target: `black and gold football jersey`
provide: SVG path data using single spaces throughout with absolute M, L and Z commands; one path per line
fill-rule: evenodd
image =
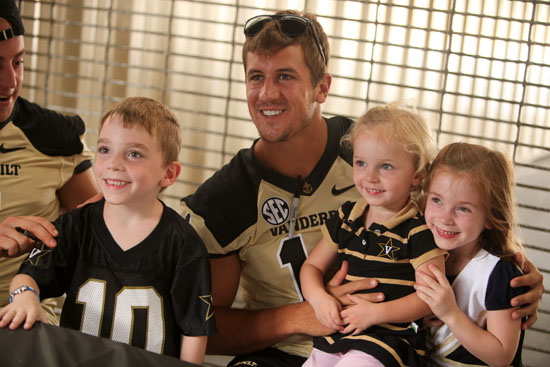
M 75 173 L 83 172 L 91 167 L 92 155 L 81 138 L 85 131 L 85 124 L 79 116 L 66 116 L 39 106 L 20 97 L 16 101 L 11 117 L 0 123 L 0 222 L 11 216 L 30 215 L 43 217 L 51 221 L 55 220 L 60 214 L 60 205 L 56 192 L 70 180 Z M 0 258 L 0 307 L 7 305 L 9 298 L 9 284 L 26 255 L 15 258 Z M 43 301 L 44 309 L 47 313 L 49 322 L 55 322 L 54 301 Z
M 262 167 L 253 156 L 253 147 L 242 150 L 225 166 L 199 187 L 196 193 L 182 199 L 182 215 L 188 218 L 205 243 L 212 258 L 237 253 L 242 263 L 240 285 L 245 307 L 252 310 L 277 307 L 303 301 L 299 277 L 301 265 L 321 238 L 320 228 L 344 201 L 358 199 L 359 195 L 353 184 L 352 173 L 351 152 L 342 150 L 340 140 L 350 127 L 351 120 L 338 116 L 326 120 L 328 128 L 328 140 L 323 156 L 308 178 L 300 179 L 287 177 Z M 288 353 L 307 357 L 311 350 L 311 338 L 304 336 L 296 336 L 274 346 Z M 293 199 L 296 195 L 298 202 L 296 214 L 292 219 Z M 290 221 L 294 221 L 294 235 L 289 237 Z
M 112 237 L 103 219 L 104 200 L 62 215 L 54 223 L 59 231 L 58 246 L 54 249 L 37 249 L 31 253 L 18 272 L 33 276 L 40 288 L 41 296 L 50 297 L 68 293 L 62 312 L 61 326 L 77 329 L 88 334 L 105 337 L 158 353 L 179 357 L 181 335 L 198 336 L 215 333 L 215 326 L 211 297 L 209 258 L 202 242 L 188 222 L 173 210 L 163 205 L 163 214 L 156 228 L 140 243 L 126 251 L 122 250 Z

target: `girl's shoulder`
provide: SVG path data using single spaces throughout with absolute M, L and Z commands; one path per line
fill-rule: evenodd
M 510 286 L 510 281 L 514 278 L 523 275 L 521 269 L 514 263 L 500 258 L 495 265 L 489 277 L 485 301 L 487 310 L 498 310 L 512 307 L 510 303 L 511 299 L 528 291 L 529 287 L 519 287 L 515 288 Z

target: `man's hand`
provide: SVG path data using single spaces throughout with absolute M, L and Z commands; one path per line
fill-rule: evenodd
M 515 307 L 522 306 L 514 311 L 512 315 L 513 319 L 519 319 L 527 316 L 528 317 L 527 321 L 522 322 L 521 328 L 524 330 L 532 326 L 538 319 L 537 309 L 542 299 L 542 295 L 544 291 L 543 276 L 541 272 L 525 257 L 523 268 L 524 275 L 515 278 L 510 281 L 511 287 L 516 287 L 527 286 L 531 288 L 527 293 L 514 297 L 511 301 L 511 305 Z M 521 253 L 516 253 L 515 256 L 517 263 L 521 264 L 524 257 Z
M 350 282 L 342 285 L 342 283 L 346 276 L 348 269 L 348 265 L 347 261 L 344 261 L 340 269 L 326 285 L 327 292 L 339 300 L 343 306 L 347 306 L 353 304 L 351 300 L 346 296 L 354 294 L 359 291 L 369 289 L 374 289 L 379 283 L 374 279 L 364 279 Z M 359 294 L 355 295 L 371 302 L 380 302 L 384 300 L 384 294 L 380 292 L 374 292 L 376 293 Z
M 19 217 L 7 217 L 0 225 L 0 257 L 16 257 L 30 251 L 34 246 L 34 241 L 29 238 L 15 229 L 17 227 L 27 230 L 50 247 L 55 247 L 57 244 L 54 237 L 58 235 L 54 225 L 44 218 L 32 216 L 23 216 Z

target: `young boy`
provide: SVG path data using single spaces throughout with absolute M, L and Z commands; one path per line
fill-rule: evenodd
M 114 105 L 101 120 L 94 171 L 96 180 L 105 198 L 61 216 L 54 223 L 59 233 L 58 246 L 53 249 L 44 247 L 33 250 L 10 284 L 10 303 L 0 314 L 0 327 L 17 328 L 23 321 L 25 330 L 42 318 L 38 297 L 54 297 L 68 293 L 61 317 L 61 326 L 73 328 L 89 334 L 101 336 L 163 354 L 175 356 L 190 362 L 201 364 L 204 358 L 207 336 L 216 331 L 211 302 L 210 273 L 208 257 L 202 242 L 195 232 L 181 216 L 158 200 L 158 193 L 175 182 L 181 169 L 178 159 L 181 142 L 181 130 L 173 114 L 161 104 L 151 99 L 137 97 L 126 99 Z

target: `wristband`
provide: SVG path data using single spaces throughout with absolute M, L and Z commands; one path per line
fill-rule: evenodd
M 29 286 L 25 286 L 22 286 L 16 289 L 12 292 L 10 294 L 9 302 L 12 303 L 13 301 L 14 296 L 15 296 L 22 293 L 26 291 L 30 291 L 34 293 L 38 298 L 38 299 L 40 303 L 40 297 L 38 293 L 32 288 Z

